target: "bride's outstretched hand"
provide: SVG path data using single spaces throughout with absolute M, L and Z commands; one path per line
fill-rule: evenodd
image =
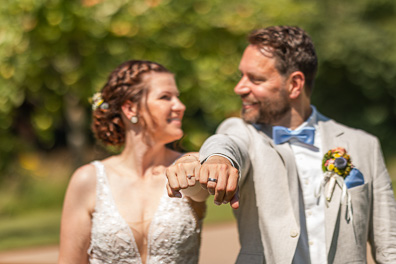
M 189 188 L 196 185 L 197 181 L 199 181 L 199 173 L 201 165 L 197 156 L 193 154 L 187 154 L 178 159 L 175 163 L 170 166 L 166 169 L 166 176 L 168 180 L 167 189 L 169 197 L 182 197 L 180 190 Z

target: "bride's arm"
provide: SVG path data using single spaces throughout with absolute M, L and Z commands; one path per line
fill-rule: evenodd
M 90 243 L 91 225 L 91 213 L 93 212 L 94 208 L 96 193 L 96 183 L 95 168 L 91 165 L 85 165 L 77 170 L 73 175 L 71 179 L 66 193 L 64 202 L 61 222 L 60 241 L 60 252 L 58 262 L 59 264 L 84 263 L 88 263 L 88 255 L 87 251 Z
M 202 188 L 199 182 L 199 172 L 201 164 L 200 165 L 198 153 L 188 153 L 175 161 L 175 163 L 168 167 L 166 171 L 166 175 L 168 179 L 167 189 L 169 197 L 182 197 L 182 195 L 187 196 L 194 201 L 199 202 L 207 201 L 206 200 L 209 195 L 208 191 Z

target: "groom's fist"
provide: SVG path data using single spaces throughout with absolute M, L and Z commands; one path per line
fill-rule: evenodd
M 237 169 L 233 167 L 231 163 L 227 158 L 220 156 L 214 155 L 207 159 L 202 165 L 200 171 L 200 177 L 199 179 L 202 187 L 207 188 L 210 194 L 214 195 L 214 200 L 215 204 L 219 205 L 223 203 L 227 203 L 231 202 L 232 208 L 237 209 L 239 206 L 239 198 L 237 193 L 237 189 L 239 174 Z

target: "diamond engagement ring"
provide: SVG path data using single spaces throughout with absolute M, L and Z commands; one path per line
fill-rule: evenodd
M 212 178 L 208 178 L 208 182 L 215 182 L 216 184 L 217 180 L 217 179 Z
M 190 179 L 195 175 L 187 175 L 187 178 Z

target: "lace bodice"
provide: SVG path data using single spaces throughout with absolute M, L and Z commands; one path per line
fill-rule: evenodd
M 187 199 L 169 198 L 164 188 L 164 194 L 161 198 L 158 208 L 153 218 L 149 228 L 148 239 L 148 250 L 146 264 L 153 264 L 164 263 L 169 264 L 173 263 L 194 264 L 198 263 L 200 240 L 200 236 L 202 221 L 197 222 L 196 216 Z M 104 166 L 100 161 L 94 161 L 93 163 L 96 168 L 97 180 L 95 210 L 92 217 L 91 239 L 90 246 L 88 251 L 90 264 L 107 263 L 128 264 L 132 263 L 141 264 L 142 262 L 133 234 L 130 228 L 118 211 L 114 200 L 110 190 Z

